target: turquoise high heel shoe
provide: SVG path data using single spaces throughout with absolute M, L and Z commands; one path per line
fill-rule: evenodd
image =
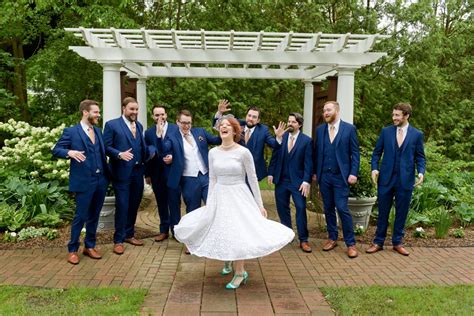
M 246 284 L 249 277 L 248 273 L 245 271 L 244 270 L 243 274 L 234 274 L 234 276 L 231 281 L 226 285 L 226 289 L 235 289 L 239 288 L 242 283 L 245 284 Z M 239 278 L 240 277 L 244 279 L 238 284 L 234 284 L 235 279 Z
M 221 275 L 226 275 L 230 274 L 233 270 L 232 265 L 232 261 L 225 261 L 224 264 L 224 266 L 221 272 Z

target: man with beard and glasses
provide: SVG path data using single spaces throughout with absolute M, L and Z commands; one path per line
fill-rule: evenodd
M 68 244 L 68 254 L 67 261 L 72 264 L 78 264 L 80 260 L 78 254 L 81 230 L 86 225 L 83 254 L 93 259 L 101 259 L 101 255 L 96 247 L 96 233 L 100 212 L 103 205 L 110 175 L 106 159 L 104 143 L 100 129 L 96 127 L 100 117 L 100 110 L 97 102 L 93 100 L 83 100 L 78 107 L 82 117 L 80 123 L 72 127 L 66 128 L 52 151 L 53 156 L 60 158 L 71 159 L 69 181 L 69 190 L 75 193 L 76 210 L 71 226 L 71 238 Z
M 344 240 L 347 247 L 347 254 L 349 258 L 354 258 L 358 256 L 355 237 L 352 217 L 348 208 L 349 186 L 356 183 L 360 164 L 360 159 L 359 146 L 355 126 L 340 119 L 340 107 L 338 102 L 334 101 L 329 101 L 324 104 L 323 115 L 326 123 L 317 127 L 315 134 L 314 174 L 313 178 L 318 181 L 320 192 L 322 197 L 327 228 L 329 238 L 323 246 L 323 251 L 329 251 L 337 247 L 338 233 L 336 210 L 337 209 L 342 226 Z
M 253 157 L 255 167 L 258 181 L 260 181 L 269 175 L 264 155 L 265 143 L 271 148 L 276 149 L 280 147 L 282 136 L 285 130 L 282 121 L 278 127 L 279 128 L 273 127 L 276 137 L 273 137 L 270 133 L 269 128 L 265 125 L 260 123 L 261 110 L 255 106 L 248 107 L 245 120 L 238 120 L 242 128 L 242 135 L 239 144 L 249 149 Z M 222 117 L 224 113 L 231 110 L 229 100 L 221 100 L 218 105 L 218 111 L 214 117 L 213 126 L 216 126 L 217 121 Z
M 408 121 L 411 116 L 412 108 L 409 103 L 400 103 L 394 106 L 392 113 L 393 125 L 383 128 L 377 142 L 371 159 L 372 175 L 373 182 L 378 185 L 378 205 L 379 213 L 375 238 L 372 245 L 365 251 L 370 254 L 382 250 L 386 236 L 390 211 L 395 197 L 395 217 L 392 241 L 393 250 L 405 256 L 410 254 L 402 245 L 402 241 L 404 234 L 404 228 L 414 187 L 423 183 L 425 169 L 425 159 L 423 141 L 423 133 L 410 125 Z M 415 182 L 415 165 L 418 172 L 417 179 Z M 383 153 L 383 157 L 380 167 L 380 178 L 379 175 L 379 163 Z
M 178 211 L 180 208 L 180 193 L 169 192 L 173 189 L 167 187 L 168 176 L 170 171 L 169 165 L 165 164 L 164 159 L 163 143 L 165 138 L 179 131 L 176 124 L 167 122 L 167 113 L 164 105 L 153 105 L 152 112 L 152 116 L 155 124 L 145 131 L 145 141 L 147 145 L 152 145 L 156 147 L 158 152 L 146 165 L 145 175 L 147 183 L 151 184 L 156 200 L 158 209 L 158 213 L 160 221 L 160 233 L 155 239 L 156 242 L 160 242 L 168 238 L 170 229 L 175 224 L 179 222 L 179 214 L 170 213 L 171 209 L 169 205 L 174 203 L 178 205 Z M 177 197 L 178 201 L 170 201 L 173 197 Z
M 312 142 L 311 138 L 300 131 L 304 121 L 303 116 L 298 113 L 290 113 L 288 118 L 287 129 L 283 136 L 282 145 L 273 152 L 269 168 L 268 183 L 271 184 L 275 183 L 275 196 L 277 211 L 282 224 L 292 229 L 292 223 L 290 207 L 290 197 L 292 197 L 296 210 L 296 224 L 300 246 L 303 252 L 308 253 L 312 251 L 308 241 L 307 215 L 306 212 L 306 199 L 310 192 L 310 186 L 312 171 Z M 284 123 L 280 122 L 280 126 L 284 127 Z
M 106 152 L 110 159 L 110 164 L 113 177 L 113 185 L 115 193 L 115 222 L 114 245 L 113 252 L 120 255 L 123 254 L 125 249 L 123 243 L 126 242 L 136 246 L 143 246 L 143 241 L 139 240 L 134 237 L 137 212 L 139 206 L 142 198 L 144 186 L 144 176 L 145 162 L 152 158 L 156 152 L 155 146 L 146 146 L 143 134 L 143 127 L 137 120 L 139 106 L 136 100 L 131 97 L 126 97 L 122 103 L 122 116 L 107 122 L 104 129 L 104 139 L 106 148 Z

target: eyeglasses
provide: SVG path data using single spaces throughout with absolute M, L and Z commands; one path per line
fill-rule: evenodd
M 185 125 L 190 125 L 193 123 L 189 121 L 188 122 L 178 121 L 180 124 Z

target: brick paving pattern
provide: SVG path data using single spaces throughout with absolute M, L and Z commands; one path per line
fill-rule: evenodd
M 359 244 L 360 256 L 350 260 L 345 254 L 345 247 L 341 246 L 330 252 L 320 251 L 322 240 L 312 239 L 313 253 L 304 254 L 295 241 L 280 251 L 264 258 L 247 261 L 246 268 L 250 276 L 249 282 L 237 290 L 224 290 L 225 285 L 233 276 L 220 276 L 221 262 L 185 255 L 182 245 L 173 240 L 157 243 L 150 238 L 145 240 L 145 247 L 135 247 L 127 244 L 125 255 L 119 256 L 112 253 L 112 245 L 102 245 L 103 260 L 94 260 L 81 256 L 81 263 L 75 267 L 66 262 L 66 248 L 60 248 L 0 251 L 0 284 L 22 285 L 64 288 L 73 286 L 90 287 L 107 287 L 144 288 L 149 289 L 142 308 L 142 315 L 269 315 L 302 314 L 333 315 L 334 313 L 318 288 L 324 286 L 410 285 L 432 285 L 474 284 L 474 248 L 407 248 L 412 254 L 408 257 L 401 256 L 390 249 L 369 256 L 362 252 L 369 246 Z M 138 223 L 141 227 L 157 230 L 156 205 L 152 204 L 145 210 L 139 213 Z M 264 200 L 271 217 L 276 219 L 273 201 L 273 192 L 263 192 Z M 308 222 L 314 224 L 316 215 L 311 214 Z

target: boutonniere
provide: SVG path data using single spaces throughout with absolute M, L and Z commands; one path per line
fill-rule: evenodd
M 198 137 L 199 141 L 203 141 L 204 139 L 204 137 L 202 136 L 200 136 Z

